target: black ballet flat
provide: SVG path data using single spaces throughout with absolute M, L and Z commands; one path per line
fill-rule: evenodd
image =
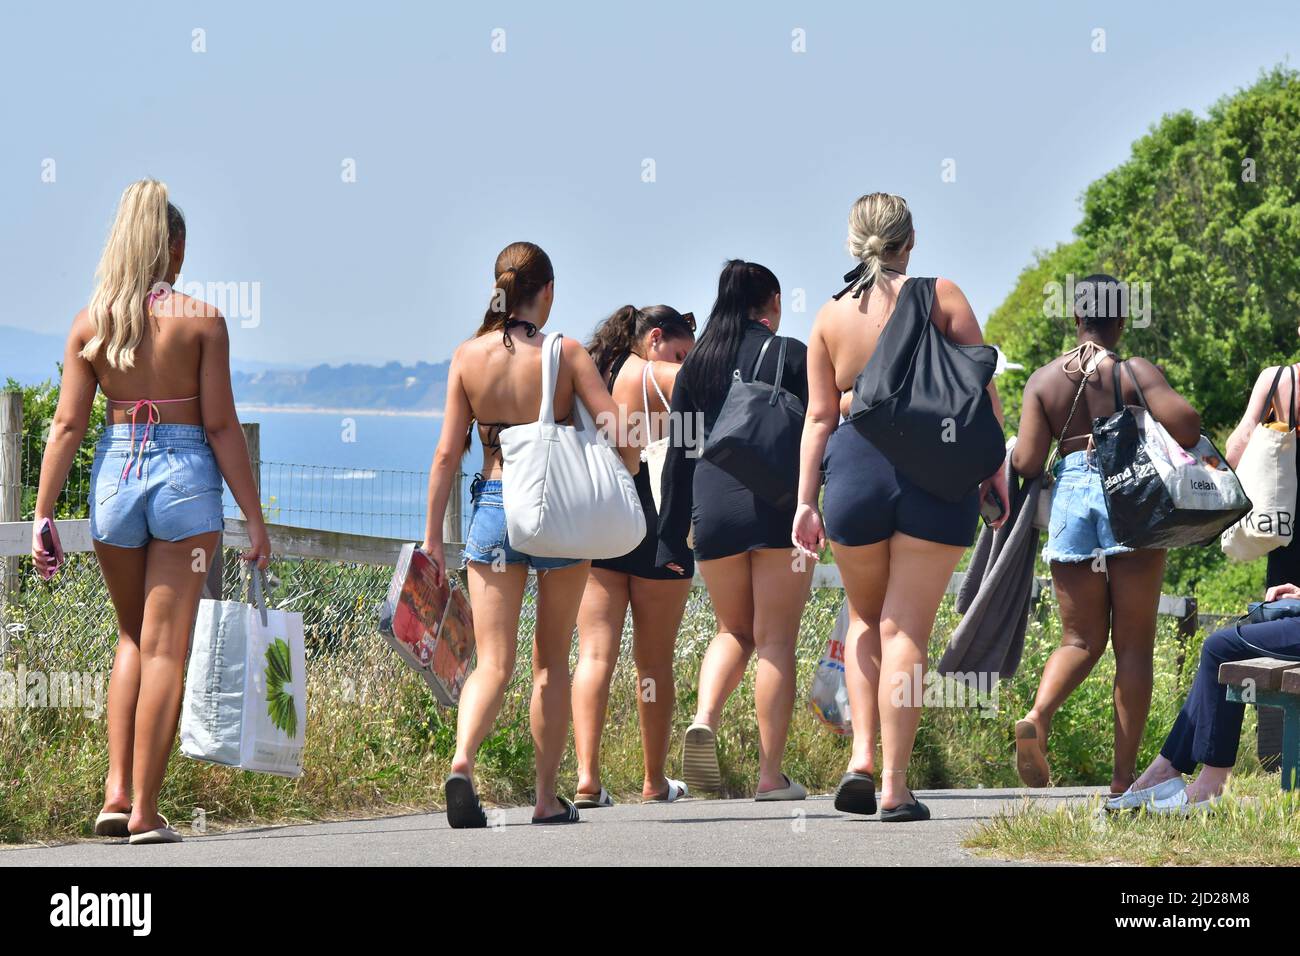
M 916 799 L 913 793 L 911 802 L 889 809 L 881 809 L 880 814 L 880 822 L 905 822 L 930 820 L 931 816 L 928 807 Z
M 835 792 L 834 805 L 835 809 L 842 812 L 864 815 L 876 814 L 877 807 L 874 778 L 869 774 L 849 772 L 842 777 Z

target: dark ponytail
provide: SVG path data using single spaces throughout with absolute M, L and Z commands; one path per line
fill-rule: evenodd
M 721 400 L 729 386 L 741 340 L 753 319 L 767 307 L 780 290 L 779 280 L 769 269 L 757 263 L 736 259 L 727 262 L 720 274 L 717 297 L 698 343 L 687 357 L 680 374 L 702 408 Z
M 597 327 L 586 347 L 603 377 L 607 377 L 614 363 L 620 358 L 634 351 L 643 338 L 654 328 L 661 329 L 665 338 L 694 338 L 693 323 L 676 310 L 662 304 L 639 309 L 629 304 L 620 308 Z
M 475 337 L 504 328 L 520 309 L 530 304 L 554 277 L 551 260 L 539 246 L 530 242 L 515 242 L 504 248 L 497 257 L 494 268 L 495 284 L 493 295 Z

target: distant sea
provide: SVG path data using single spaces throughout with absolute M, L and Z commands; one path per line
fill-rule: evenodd
M 340 411 L 239 408 L 241 422 L 260 424 L 263 506 L 271 522 L 290 525 L 418 540 L 423 536 L 428 471 L 440 432 L 442 416 Z M 471 474 L 479 465 L 481 454 L 477 446 L 464 461 Z M 227 515 L 238 513 L 227 490 Z

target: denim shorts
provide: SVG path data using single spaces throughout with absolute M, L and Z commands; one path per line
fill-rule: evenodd
M 1111 527 L 1099 471 L 1091 452 L 1077 451 L 1062 458 L 1052 470 L 1056 479 L 1052 492 L 1052 501 L 1047 542 L 1043 552 L 1044 561 L 1076 563 L 1096 558 L 1100 554 L 1111 556 L 1129 552 L 1134 549 L 1118 544 Z
M 582 559 L 534 557 L 515 550 L 509 544 L 503 502 L 501 480 L 487 480 L 477 475 L 471 486 L 472 510 L 463 554 L 464 562 L 526 564 L 538 571 L 563 568 L 579 563 Z
M 172 542 L 223 529 L 222 479 L 202 425 L 151 424 L 145 441 L 144 426 L 138 428 L 133 442 L 131 424 L 109 425 L 97 444 L 91 474 L 90 528 L 93 539 L 116 547 L 137 548 L 146 545 L 151 538 Z

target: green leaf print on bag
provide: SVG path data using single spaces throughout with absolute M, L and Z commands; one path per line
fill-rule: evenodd
M 266 654 L 267 666 L 265 671 L 266 693 L 269 715 L 273 724 L 291 738 L 296 736 L 297 717 L 294 698 L 286 688 L 291 687 L 293 679 L 289 645 L 282 639 L 276 639 L 268 646 Z

